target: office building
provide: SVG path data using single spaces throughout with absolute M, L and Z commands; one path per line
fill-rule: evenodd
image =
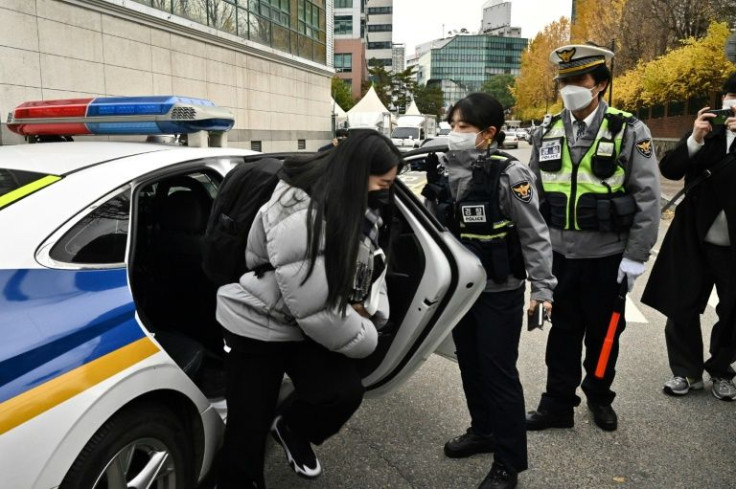
M 366 21 L 365 6 L 366 0 L 334 0 L 334 67 L 338 77 L 351 86 L 354 99 L 360 98 L 362 81 L 368 78 L 366 58 L 365 27 Z
M 389 71 L 393 70 L 393 0 L 367 0 L 366 8 L 367 12 L 366 35 L 366 59 L 369 65 L 373 62 L 385 67 Z
M 418 70 L 421 74 L 421 79 L 417 78 L 420 84 L 438 84 L 443 91 L 447 107 L 468 94 L 478 90 L 493 76 L 499 74 L 520 75 L 522 53 L 527 49 L 528 40 L 524 38 L 504 37 L 489 35 L 461 35 L 438 42 L 418 60 Z
M 405 44 L 393 44 L 392 53 L 392 57 L 393 61 L 392 65 L 394 71 L 399 72 L 404 70 L 406 66 L 405 53 Z

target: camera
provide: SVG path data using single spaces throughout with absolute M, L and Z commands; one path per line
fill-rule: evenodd
M 726 109 L 709 110 L 705 113 L 715 114 L 716 116 L 707 120 L 713 125 L 720 125 L 724 124 L 727 118 L 732 117 L 736 117 L 736 116 L 731 108 L 724 108 Z

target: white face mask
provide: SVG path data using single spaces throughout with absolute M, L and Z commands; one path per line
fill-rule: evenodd
M 452 151 L 458 151 L 471 150 L 477 147 L 476 141 L 478 134 L 484 131 L 476 133 L 462 133 L 453 131 L 448 134 L 448 149 Z
M 592 89 L 587 89 L 589 88 L 573 85 L 567 85 L 558 90 L 563 100 L 564 107 L 571 111 L 577 111 L 585 108 L 592 102 L 593 98 Z
M 722 104 L 722 108 L 726 109 L 727 108 L 733 108 L 736 104 L 736 98 L 724 98 Z

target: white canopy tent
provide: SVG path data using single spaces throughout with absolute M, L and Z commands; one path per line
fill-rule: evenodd
M 390 137 L 393 116 L 380 100 L 374 88 L 372 86 L 362 99 L 352 108 L 347 113 L 348 120 L 350 128 L 369 128 L 374 129 Z
M 411 104 L 410 105 L 407 109 L 404 114 L 406 116 L 418 115 L 422 115 L 417 106 L 415 100 L 412 100 Z

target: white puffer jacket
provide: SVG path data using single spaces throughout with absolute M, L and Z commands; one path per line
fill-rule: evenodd
M 349 306 L 344 315 L 326 305 L 328 291 L 322 247 L 310 277 L 303 283 L 309 268 L 307 256 L 307 214 L 310 198 L 305 192 L 280 181 L 269 202 L 260 209 L 250 230 L 246 250 L 246 264 L 251 269 L 270 262 L 276 270 L 267 272 L 259 278 L 252 272 L 244 274 L 238 282 L 219 287 L 217 301 L 217 320 L 231 333 L 262 341 L 301 341 L 305 334 L 328 349 L 355 358 L 363 358 L 372 353 L 377 344 L 377 329 L 373 321 L 362 317 Z M 382 287 L 379 311 L 374 317 L 375 321 L 384 323 L 388 317 L 388 303 L 384 281 L 373 285 Z

